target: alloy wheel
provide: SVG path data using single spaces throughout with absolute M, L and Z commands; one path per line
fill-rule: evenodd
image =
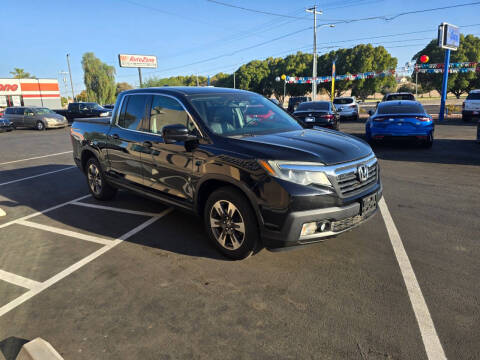
M 88 182 L 91 190 L 94 194 L 98 195 L 101 193 L 102 189 L 102 180 L 100 172 L 98 168 L 95 164 L 90 164 L 87 172 Z
M 245 239 L 245 224 L 242 215 L 236 206 L 228 200 L 218 200 L 212 207 L 210 211 L 210 227 L 217 242 L 226 249 L 231 250 L 235 250 L 241 247 Z

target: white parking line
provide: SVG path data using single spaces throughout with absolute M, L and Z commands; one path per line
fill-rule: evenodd
M 73 151 L 71 150 L 69 151 L 68 151 L 52 154 L 45 155 L 39 156 L 23 159 L 11 161 L 0 163 L 0 166 L 3 165 L 20 162 L 37 159 L 49 157 L 56 156 L 64 154 L 72 153 Z
M 392 218 L 386 203 L 383 197 L 379 202 L 379 207 L 386 226 L 389 237 L 397 260 L 402 274 L 413 309 L 420 331 L 427 355 L 429 360 L 440 360 L 447 359 L 438 336 L 432 319 L 415 274 L 397 229 Z
M 156 213 L 137 211 L 128 209 L 111 207 L 106 206 L 87 203 L 79 202 L 75 202 L 70 205 L 75 205 L 93 208 L 111 211 L 124 213 L 136 215 L 146 216 L 151 217 L 160 215 L 158 214 L 160 213 Z
M 10 181 L 2 183 L 0 183 L 0 186 L 2 186 L 10 184 L 27 180 L 55 173 L 76 168 L 76 166 L 71 166 L 57 170 L 52 171 L 39 174 L 23 178 Z
M 18 286 L 23 287 L 29 289 L 33 289 L 41 285 L 41 283 L 34 280 L 23 277 L 6 271 L 0 270 L 0 280 L 2 280 Z
M 96 243 L 104 245 L 108 245 L 114 240 L 110 240 L 103 238 L 80 233 L 59 228 L 36 223 L 23 220 L 20 220 L 15 223 L 22 225 L 58 234 L 75 238 Z
M 92 195 L 85 195 L 80 197 L 79 197 L 69 201 L 56 205 L 41 211 L 33 213 L 17 219 L 7 222 L 3 224 L 0 224 L 0 229 L 14 224 L 18 222 L 19 221 L 26 220 L 39 215 L 49 212 L 75 202 L 82 200 L 91 196 Z
M 84 266 L 95 259 L 130 237 L 141 231 L 145 228 L 164 216 L 165 216 L 173 210 L 172 208 L 168 208 L 157 216 L 153 217 L 121 236 L 117 239 L 104 246 L 56 275 L 41 283 L 37 287 L 33 288 L 0 308 L 0 317 L 22 304 L 34 296 L 40 293 L 46 289 Z M 58 206 L 56 208 L 69 204 L 80 199 L 76 199 Z M 45 210 L 49 212 L 52 208 Z M 30 217 L 35 216 L 33 213 Z

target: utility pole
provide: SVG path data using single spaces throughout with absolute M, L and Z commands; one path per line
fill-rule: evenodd
M 316 38 L 317 29 L 316 20 L 316 14 L 320 15 L 324 13 L 321 11 L 317 12 L 317 8 L 315 4 L 312 8 L 310 8 L 306 9 L 306 11 L 313 14 L 314 25 L 313 28 L 314 33 L 313 34 L 313 64 L 312 85 L 312 100 L 314 101 L 316 100 L 317 88 L 317 84 L 316 80 L 317 76 L 317 59 Z
M 235 90 L 236 86 L 236 83 L 235 72 L 234 70 L 233 77 L 233 87 Z
M 198 72 L 196 75 L 196 85 L 198 88 L 199 85 Z
M 66 55 L 68 68 L 70 80 L 72 95 L 72 101 L 75 102 L 74 88 L 73 85 L 72 75 L 71 71 L 70 62 L 69 57 L 70 59 L 70 54 L 67 53 Z

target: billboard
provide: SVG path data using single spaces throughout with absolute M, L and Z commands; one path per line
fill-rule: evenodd
M 119 54 L 119 67 L 142 68 L 157 68 L 157 60 L 156 56 L 146 55 Z
M 460 32 L 458 27 L 451 24 L 446 23 L 442 23 L 438 29 L 438 43 L 439 47 L 452 50 L 456 50 L 459 46 L 460 40 Z

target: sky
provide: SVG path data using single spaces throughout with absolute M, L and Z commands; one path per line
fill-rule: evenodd
M 223 3 L 274 14 L 257 13 L 227 6 L 208 0 L 85 0 L 81 1 L 59 0 L 1 1 L 2 19 L 0 23 L 0 78 L 9 78 L 14 67 L 21 68 L 39 78 L 58 78 L 62 94 L 66 92 L 61 71 L 68 71 L 65 55 L 69 52 L 75 93 L 84 89 L 81 57 L 86 52 L 92 52 L 105 63 L 116 67 L 116 82 L 127 82 L 138 87 L 138 71 L 133 68 L 119 68 L 118 53 L 156 55 L 158 59 L 158 69 L 143 69 L 143 78 L 194 74 L 212 76 L 219 72 L 231 73 L 241 65 L 252 60 L 270 57 L 282 57 L 298 51 L 313 52 L 313 16 L 304 10 L 316 4 L 323 14 L 316 17 L 319 24 L 386 15 L 390 17 L 400 13 L 476 2 L 472 0 L 401 0 L 325 0 L 321 1 L 263 0 L 217 0 Z M 401 67 L 437 35 L 437 27 L 442 21 L 459 25 L 462 33 L 480 35 L 480 2 L 475 5 L 400 16 L 390 20 L 378 19 L 336 24 L 334 28 L 324 27 L 317 31 L 317 52 L 321 54 L 340 47 L 352 47 L 361 43 L 370 43 L 384 46 L 397 60 Z

